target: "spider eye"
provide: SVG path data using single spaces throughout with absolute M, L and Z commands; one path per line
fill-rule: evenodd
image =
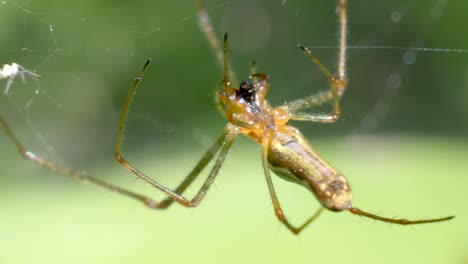
M 241 83 L 240 87 L 240 90 L 254 90 L 254 83 L 252 79 L 247 79 L 249 80 L 245 80 Z
M 243 81 L 240 85 L 239 90 L 237 90 L 237 95 L 249 103 L 251 103 L 254 101 L 255 95 L 255 84 L 252 79 L 250 79 Z

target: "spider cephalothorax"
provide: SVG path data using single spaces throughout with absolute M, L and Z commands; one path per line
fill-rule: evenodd
M 255 83 L 253 79 L 251 78 L 248 79 L 243 81 L 240 86 L 238 90 L 236 90 L 236 95 L 243 99 L 244 100 L 248 103 L 254 103 L 255 99 L 256 92 L 255 89 Z

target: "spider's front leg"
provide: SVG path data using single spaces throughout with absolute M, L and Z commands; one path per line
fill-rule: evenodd
M 329 83 L 330 87 L 330 91 L 328 93 L 316 95 L 312 97 L 298 100 L 292 102 L 281 107 L 286 109 L 290 114 L 290 119 L 294 120 L 318 122 L 327 123 L 331 123 L 336 122 L 339 118 L 341 114 L 340 99 L 340 95 L 337 91 L 344 91 L 346 81 L 338 79 L 327 69 L 321 64 L 317 58 L 316 59 L 309 50 L 303 46 L 298 46 L 305 54 L 307 56 L 320 67 L 321 71 L 327 76 Z M 333 110 L 332 114 L 309 114 L 297 112 L 301 109 L 309 108 L 314 106 L 319 105 L 328 100 L 330 96 L 333 101 Z
M 340 0 L 338 9 L 339 17 L 339 45 L 338 68 L 336 76 L 331 73 L 310 51 L 310 50 L 301 45 L 299 47 L 309 59 L 319 66 L 320 70 L 325 74 L 328 79 L 330 87 L 329 91 L 319 93 L 306 98 L 293 101 L 280 107 L 291 113 L 290 119 L 295 120 L 330 123 L 334 122 L 339 119 L 341 112 L 339 101 L 346 89 L 347 84 L 346 73 L 346 43 L 347 27 L 346 4 L 346 0 Z M 308 114 L 297 112 L 301 110 L 318 106 L 333 99 L 333 110 L 332 114 Z
M 121 115 L 118 131 L 114 156 L 115 160 L 126 169 L 149 184 L 165 193 L 169 197 L 159 203 L 149 199 L 144 202 L 149 207 L 162 209 L 166 208 L 175 201 L 186 207 L 196 207 L 201 201 L 212 184 L 220 169 L 229 150 L 237 135 L 234 127 L 228 124 L 219 138 L 200 160 L 196 166 L 180 185 L 173 191 L 144 174 L 137 169 L 131 164 L 125 160 L 121 153 L 121 147 L 123 134 L 123 130 L 132 100 L 138 86 L 150 61 L 148 60 L 140 72 L 135 79 L 124 105 Z M 218 157 L 205 182 L 195 196 L 190 200 L 181 195 L 181 194 L 194 180 L 212 159 L 218 151 L 220 152 Z
M 210 17 L 204 4 L 203 0 L 196 0 L 198 11 L 198 17 L 199 25 L 202 30 L 212 49 L 215 54 L 218 64 L 222 69 L 224 66 L 224 57 L 223 50 L 220 44 L 219 39 L 215 34 L 213 25 Z M 229 70 L 229 74 L 231 79 L 234 83 L 237 83 L 237 78 L 235 73 L 231 70 Z

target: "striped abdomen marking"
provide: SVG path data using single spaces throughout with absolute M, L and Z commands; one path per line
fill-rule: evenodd
M 268 160 L 270 164 L 270 168 L 278 175 L 287 180 L 292 181 L 303 185 L 312 191 L 321 204 L 328 209 L 335 211 L 340 211 L 349 209 L 351 200 L 351 191 L 346 179 L 342 176 L 324 160 L 320 158 L 304 138 L 302 134 L 296 134 L 286 133 L 275 131 L 271 141 L 268 153 Z

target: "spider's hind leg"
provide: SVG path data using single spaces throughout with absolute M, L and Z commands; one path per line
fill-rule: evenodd
M 317 210 L 312 216 L 301 225 L 297 227 L 293 225 L 289 222 L 284 214 L 274 188 L 273 182 L 271 178 L 269 165 L 268 160 L 268 150 L 272 137 L 272 133 L 265 133 L 265 134 L 262 140 L 262 148 L 261 146 L 262 154 L 262 163 L 266 180 L 270 195 L 273 205 L 276 217 L 294 234 L 298 234 L 312 222 L 320 215 L 324 208 L 322 207 Z

